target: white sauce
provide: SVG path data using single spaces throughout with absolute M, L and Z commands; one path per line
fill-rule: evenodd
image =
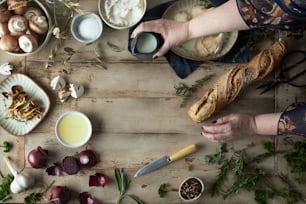
M 138 22 L 142 16 L 143 12 L 143 0 L 106 0 L 105 3 L 105 7 L 106 15 L 110 22 L 118 26 L 128 26 Z
M 81 37 L 85 39 L 90 40 L 97 38 L 97 37 L 99 34 L 99 26 L 96 25 L 98 24 L 96 20 L 97 19 L 91 18 L 86 18 L 82 20 L 81 20 L 79 25 L 78 28 L 78 32 Z

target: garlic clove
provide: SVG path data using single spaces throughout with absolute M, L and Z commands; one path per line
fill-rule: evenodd
M 63 88 L 65 89 L 60 89 L 58 92 L 58 97 L 59 99 L 62 103 L 66 101 L 70 97 L 71 93 L 67 88 Z
M 8 63 L 5 63 L 1 65 L 0 68 L 0 74 L 5 75 L 10 75 L 12 70 L 13 70 L 13 66 Z
M 66 82 L 62 77 L 58 76 L 54 78 L 53 78 L 50 85 L 53 90 L 65 89 L 63 88 L 66 86 Z
M 84 94 L 84 87 L 81 85 L 70 84 L 70 88 L 68 89 L 72 92 L 71 93 L 70 95 L 74 98 L 78 98 Z

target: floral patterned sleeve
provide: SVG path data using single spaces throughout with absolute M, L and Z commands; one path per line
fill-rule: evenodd
M 291 105 L 282 113 L 282 114 L 279 120 L 278 125 L 278 135 L 288 136 L 291 135 L 295 135 L 302 136 L 306 137 L 306 103 L 299 103 Z
M 306 27 L 306 0 L 236 0 L 239 11 L 243 19 L 247 25 L 251 28 L 265 28 L 273 30 L 278 29 L 290 31 L 292 33 L 297 33 L 302 34 Z

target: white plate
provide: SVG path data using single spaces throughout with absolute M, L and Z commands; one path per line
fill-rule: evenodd
M 0 126 L 13 135 L 18 136 L 25 135 L 32 131 L 42 120 L 48 112 L 50 108 L 50 100 L 48 95 L 31 79 L 27 76 L 23 74 L 13 74 L 0 83 Z M 9 118 L 7 115 L 7 107 L 11 104 L 11 100 L 4 97 L 2 93 L 7 92 L 11 93 L 11 87 L 15 85 L 21 85 L 24 91 L 28 94 L 30 98 L 36 100 L 39 104 L 42 109 L 42 112 L 39 119 L 36 117 L 30 120 L 23 122 L 24 121 L 19 121 L 13 118 Z
M 224 33 L 225 35 L 225 40 L 221 51 L 215 54 L 212 54 L 204 56 L 199 56 L 199 55 L 196 51 L 195 47 L 195 43 L 197 39 L 192 39 L 179 45 L 173 47 L 171 50 L 172 51 L 179 56 L 180 56 L 187 59 L 203 61 L 209 60 L 213 60 L 218 59 L 227 54 L 231 49 L 234 45 L 237 39 L 238 35 L 238 31 L 233 31 L 235 32 Z M 212 7 L 212 5 L 209 0 L 181 0 L 174 3 L 170 6 L 166 10 L 163 15 L 163 18 L 168 19 L 172 19 L 173 21 L 178 12 L 182 12 L 182 11 L 190 14 L 193 7 L 197 5 L 205 5 L 205 7 Z

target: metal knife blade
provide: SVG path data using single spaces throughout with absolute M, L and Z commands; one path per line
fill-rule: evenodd
M 137 177 L 150 172 L 155 170 L 170 163 L 171 161 L 169 157 L 168 156 L 164 156 L 146 165 L 137 171 L 135 175 L 133 176 L 136 177 Z
M 196 144 L 192 144 L 175 153 L 170 156 L 164 156 L 146 165 L 137 171 L 134 177 L 137 177 L 155 170 L 164 166 L 185 156 L 194 152 L 198 149 L 197 145 Z

